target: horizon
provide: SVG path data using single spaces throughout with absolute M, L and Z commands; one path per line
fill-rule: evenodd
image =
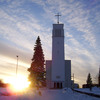
M 24 76 L 28 77 L 29 72 L 26 70 L 30 67 L 31 63 L 31 59 L 33 55 L 34 51 L 33 51 L 35 43 L 36 40 L 39 35 L 40 37 L 42 46 L 45 58 L 45 60 L 51 60 L 52 58 L 52 24 L 56 24 L 57 23 L 57 19 L 55 15 L 59 12 L 59 14 L 61 14 L 60 20 L 60 24 L 62 23 L 64 24 L 65 46 L 65 59 L 67 60 L 71 60 L 72 65 L 71 66 L 72 76 L 74 72 L 75 78 L 75 83 L 77 83 L 80 85 L 85 84 L 89 72 L 90 73 L 92 77 L 93 83 L 95 78 L 99 72 L 100 58 L 100 5 L 100 1 L 96 0 L 76 0 L 57 0 L 53 1 L 49 0 L 28 0 L 30 1 L 24 0 L 13 0 L 15 1 L 9 0 L 1 0 L 0 3 L 0 56 L 0 78 L 1 80 L 2 78 L 5 83 L 9 81 L 10 78 L 14 78 L 16 75 L 16 68 L 17 60 L 16 55 L 20 56 L 19 57 L 18 64 L 18 74 L 24 75 Z

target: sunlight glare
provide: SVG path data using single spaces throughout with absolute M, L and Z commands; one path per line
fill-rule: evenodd
M 20 91 L 28 87 L 30 83 L 30 81 L 29 83 L 26 77 L 22 75 L 18 75 L 17 77 L 11 80 L 10 81 L 11 86 L 12 84 L 12 89 L 15 91 Z

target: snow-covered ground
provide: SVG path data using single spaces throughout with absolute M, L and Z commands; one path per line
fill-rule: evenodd
M 92 93 L 95 94 L 100 95 L 100 88 L 95 87 L 94 86 L 90 92 L 90 89 L 88 88 L 80 89 L 82 88 L 78 89 L 74 89 L 76 90 L 88 93 Z
M 38 90 L 32 89 L 27 89 L 23 91 L 19 94 L 20 93 L 12 94 L 8 89 L 4 88 L 0 88 L 0 100 L 100 100 L 100 98 L 93 97 L 86 95 L 75 92 L 74 92 L 70 89 L 63 90 L 65 89 L 59 90 L 54 90 L 42 89 Z M 9 96 L 3 95 L 6 93 L 11 93 L 11 95 Z

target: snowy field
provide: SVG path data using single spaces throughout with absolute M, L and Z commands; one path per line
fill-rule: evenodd
M 100 88 L 94 87 L 93 87 L 91 92 L 89 88 L 79 89 L 74 89 L 76 90 L 88 93 L 92 93 L 95 94 L 100 95 Z
M 75 92 L 74 93 L 71 89 L 67 89 L 66 92 L 64 89 L 60 90 L 54 90 L 42 89 L 38 90 L 32 89 L 27 89 L 19 93 L 14 94 L 8 89 L 4 88 L 0 88 L 0 100 L 100 100 L 100 98 L 93 97 L 86 95 Z M 9 94 L 10 92 L 10 96 L 5 95 L 8 94 Z

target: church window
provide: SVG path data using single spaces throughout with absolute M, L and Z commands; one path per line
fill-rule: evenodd
M 59 77 L 61 76 L 56 76 L 57 79 L 61 78 Z
M 62 88 L 62 83 L 63 82 L 59 83 L 59 88 Z
M 54 83 L 54 88 L 56 88 L 56 83 Z
M 61 89 L 62 87 L 62 82 L 61 84 Z
M 57 88 L 59 88 L 59 83 L 57 83 Z
M 61 29 L 55 29 L 55 37 L 60 37 L 61 35 Z

